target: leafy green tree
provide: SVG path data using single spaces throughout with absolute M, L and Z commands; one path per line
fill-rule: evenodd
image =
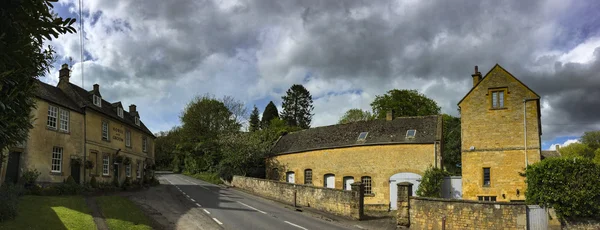
M 595 156 L 594 157 L 593 162 L 600 165 L 600 148 L 598 149 L 596 149 L 596 151 L 594 153 Z
M 445 169 L 453 175 L 461 175 L 461 125 L 460 118 L 454 117 L 447 114 L 443 114 L 443 162 Z
M 68 18 L 64 19 L 53 14 L 51 10 L 54 0 L 7 0 L 0 3 L 0 112 L 0 152 L 5 148 L 16 144 L 26 139 L 30 128 L 32 127 L 30 113 L 35 104 L 33 99 L 35 94 L 36 79 L 50 69 L 53 61 L 54 50 L 50 47 L 43 47 L 44 40 L 50 40 L 63 34 L 76 32 L 72 25 L 76 19 Z M 1 155 L 0 164 L 4 160 Z
M 387 111 L 394 110 L 396 116 L 400 117 L 413 116 L 418 116 L 435 115 L 440 113 L 440 108 L 435 101 L 429 98 L 415 90 L 402 90 L 394 89 L 389 91 L 385 94 L 376 96 L 375 100 L 371 104 L 374 115 L 378 118 L 385 118 Z
M 261 128 L 264 129 L 268 128 L 271 122 L 271 120 L 276 119 L 276 118 L 279 119 L 279 113 L 277 108 L 273 102 L 271 100 L 265 108 L 263 112 L 261 123 Z
M 260 125 L 259 112 L 258 108 L 255 105 L 250 116 L 250 123 L 249 130 L 250 132 L 254 132 L 260 129 Z
M 298 84 L 294 84 L 287 90 L 286 95 L 281 98 L 283 99 L 282 106 L 283 110 L 281 114 L 281 119 L 285 121 L 290 126 L 297 126 L 303 129 L 307 129 L 310 128 L 310 124 L 313 116 L 312 112 L 314 108 L 312 104 L 313 102 L 312 97 L 309 91 L 303 86 Z
M 593 159 L 594 157 L 594 150 L 587 145 L 583 143 L 573 143 L 559 149 L 561 156 L 573 158 L 571 157 L 582 157 L 588 159 Z
M 420 183 L 418 188 L 416 192 L 418 196 L 427 197 L 442 198 L 442 189 L 444 177 L 449 176 L 449 173 L 439 168 L 435 168 L 430 166 L 425 172 Z
M 559 158 L 549 158 L 528 166 L 525 173 L 526 175 L 527 189 L 525 193 L 527 198 L 526 202 L 530 204 L 535 204 L 555 209 L 560 218 L 579 217 L 596 217 L 600 210 L 600 165 L 594 164 L 591 160 L 580 157 L 563 157 Z
M 585 132 L 583 136 L 581 138 L 581 143 L 585 144 L 588 146 L 593 150 L 599 149 L 600 147 L 600 131 L 587 131 L 589 132 Z
M 174 127 L 170 130 L 165 132 L 159 132 L 155 141 L 155 161 L 156 167 L 160 170 L 172 170 L 172 163 L 177 153 L 177 146 L 181 141 L 181 136 L 180 127 Z
M 343 124 L 355 122 L 360 121 L 366 121 L 375 119 L 375 117 L 368 111 L 364 111 L 360 109 L 351 109 L 347 111 L 343 115 L 338 122 L 338 124 Z

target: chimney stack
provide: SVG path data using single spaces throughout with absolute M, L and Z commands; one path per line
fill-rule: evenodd
M 61 69 L 59 71 L 59 82 L 63 82 L 64 81 L 69 82 L 70 75 L 70 71 L 69 68 L 67 64 L 63 64 L 61 67 Z
M 558 144 L 555 145 L 555 149 L 557 152 L 560 148 L 560 145 Z
M 136 105 L 135 104 L 131 104 L 129 107 L 129 113 L 135 113 L 136 111 Z
M 387 111 L 386 118 L 387 121 L 390 121 L 394 119 L 394 110 L 389 110 L 391 111 Z
M 474 70 L 474 74 L 472 74 L 473 82 L 473 87 L 475 87 L 482 79 L 481 73 L 478 70 L 478 66 L 475 66 Z
M 93 86 L 93 90 L 96 92 L 99 92 L 99 84 L 94 84 Z

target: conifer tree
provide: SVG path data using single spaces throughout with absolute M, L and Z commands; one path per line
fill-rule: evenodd
M 310 128 L 311 121 L 313 116 L 312 111 L 314 108 L 312 104 L 313 102 L 312 97 L 309 91 L 303 86 L 298 84 L 295 84 L 287 90 L 286 95 L 282 97 L 283 101 L 282 104 L 283 110 L 281 114 L 281 119 L 285 121 L 289 126 L 295 127 L 299 127 L 303 129 Z
M 276 119 L 274 118 L 279 118 L 279 113 L 277 108 L 273 102 L 271 100 L 267 106 L 266 106 L 264 111 L 263 112 L 261 123 L 261 128 L 264 129 L 268 128 L 270 124 L 271 120 Z
M 250 132 L 254 132 L 260 129 L 259 111 L 257 107 L 255 105 L 254 108 L 251 113 L 250 118 L 250 125 L 249 130 Z

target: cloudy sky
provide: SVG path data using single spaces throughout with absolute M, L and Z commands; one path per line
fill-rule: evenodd
M 497 62 L 542 96 L 543 149 L 549 148 L 553 144 L 572 143 L 586 130 L 600 130 L 600 13 L 599 1 L 533 0 L 529 1 L 446 1 L 389 0 L 385 1 L 313 0 L 291 1 L 267 0 L 228 1 L 224 0 L 83 0 L 83 18 L 85 31 L 84 88 L 90 89 L 93 83 L 99 83 L 103 97 L 110 101 L 122 101 L 125 105 L 136 104 L 146 125 L 154 132 L 163 131 L 180 124 L 179 115 L 186 103 L 195 96 L 208 93 L 217 96 L 230 95 L 246 103 L 249 109 L 255 104 L 261 111 L 271 99 L 280 107 L 282 94 L 294 83 L 304 84 L 313 95 L 315 108 L 313 126 L 334 124 L 345 111 L 352 108 L 370 109 L 370 104 L 375 97 L 391 89 L 416 89 L 438 102 L 443 112 L 458 116 L 457 103 L 472 86 L 471 74 L 476 64 L 484 74 Z M 56 49 L 58 57 L 56 67 L 72 58 L 73 72 L 72 82 L 81 86 L 81 66 L 79 34 L 70 34 L 48 43 Z M 60 0 L 54 9 L 60 16 L 80 18 L 78 0 Z M 41 80 L 55 85 L 58 80 L 58 68 Z

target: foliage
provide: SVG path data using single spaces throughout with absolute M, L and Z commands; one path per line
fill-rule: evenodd
M 9 220 L 13 219 L 17 217 L 18 206 L 19 202 L 19 197 L 23 192 L 22 186 L 9 184 L 5 184 L 0 187 L 0 223 Z
M 70 174 L 67 178 L 65 183 L 68 184 L 76 184 L 75 180 L 74 179 Z
M 132 184 L 130 177 L 126 177 L 126 178 L 122 184 L 121 186 L 123 190 L 126 190 L 131 188 Z
M 94 163 L 90 160 L 86 160 L 85 165 L 84 163 L 84 168 L 87 169 L 93 169 L 94 167 Z
M 95 189 L 99 187 L 98 184 L 97 179 L 96 181 L 96 176 L 92 176 L 90 180 L 90 186 Z
M 596 150 L 600 148 L 600 131 L 588 131 L 583 134 L 581 138 L 581 142 L 589 147 L 594 150 Z
M 207 95 L 204 96 L 194 98 L 185 108 L 180 118 L 183 125 L 181 130 L 185 137 L 185 141 L 197 142 L 201 142 L 216 138 L 219 133 L 229 133 L 239 131 L 241 125 L 232 117 L 233 113 L 226 107 L 224 103 Z
M 298 84 L 294 84 L 287 90 L 286 95 L 281 98 L 283 99 L 282 106 L 283 110 L 280 115 L 282 120 L 286 121 L 289 126 L 296 126 L 301 128 L 306 129 L 310 128 L 311 121 L 314 114 L 312 114 L 313 109 L 314 109 L 312 97 L 309 91 L 303 86 Z
M 57 37 L 62 34 L 76 32 L 72 25 L 76 20 L 69 18 L 65 19 L 58 17 L 51 12 L 53 0 L 27 0 L 23 1 L 9 0 L 2 2 L 0 9 L 1 18 L 0 23 L 0 134 L 0 150 L 5 147 L 16 145 L 26 139 L 29 129 L 32 128 L 30 112 L 35 105 L 34 99 L 37 78 L 47 72 L 52 65 L 54 50 L 50 47 L 43 47 L 45 41 Z
M 102 215 L 105 219 L 109 229 L 119 230 L 138 229 L 151 229 L 150 219 L 139 209 L 135 203 L 124 197 L 118 196 L 103 196 L 96 199 Z
M 87 206 L 82 196 L 49 197 L 41 196 L 22 196 L 18 205 L 19 215 L 13 220 L 0 223 L 0 229 L 34 229 L 55 230 L 78 229 L 97 229 L 90 210 Z
M 155 162 L 159 170 L 170 170 L 174 168 L 172 163 L 177 153 L 177 147 L 181 141 L 181 127 L 175 127 L 170 130 L 165 132 L 160 132 L 156 135 L 157 137 L 154 142 L 155 156 Z
M 22 180 L 25 186 L 25 187 L 29 187 L 35 184 L 35 183 L 37 179 L 41 174 L 37 169 L 32 169 L 34 170 L 27 170 L 22 173 Z
M 130 157 L 124 157 L 122 164 L 125 165 L 131 165 L 132 161 Z
M 444 167 L 447 171 L 453 175 L 461 175 L 461 122 L 460 118 L 454 117 L 447 114 L 443 114 L 443 155 L 443 163 Z
M 277 108 L 273 102 L 271 101 L 270 101 L 265 108 L 262 115 L 261 126 L 262 129 L 264 129 L 268 128 L 271 123 L 272 120 L 275 119 L 279 119 L 279 113 Z
M 594 156 L 593 162 L 600 165 L 600 148 L 598 149 L 596 149 L 595 154 L 595 158 Z
M 434 168 L 430 166 L 425 172 L 423 176 L 420 184 L 416 192 L 418 196 L 427 197 L 441 198 L 442 194 L 442 188 L 444 177 L 451 175 L 449 173 L 443 170 L 438 168 Z
M 242 101 L 236 100 L 234 97 L 225 95 L 222 99 L 218 100 L 223 103 L 223 104 L 231 114 L 231 118 L 239 124 L 238 131 L 239 129 L 244 124 L 245 124 L 248 119 L 248 112 L 245 105 Z
M 549 158 L 531 165 L 527 167 L 526 172 L 527 189 L 526 191 L 527 203 L 541 205 L 541 206 L 554 208 L 559 216 L 566 218 L 571 217 L 591 217 L 600 213 L 600 165 L 594 164 L 591 160 L 580 157 L 570 158 L 562 157 L 560 158 Z
M 561 156 L 572 158 L 573 157 L 582 157 L 588 159 L 593 159 L 594 157 L 594 150 L 587 145 L 583 143 L 573 143 L 559 149 Z
M 338 124 L 343 124 L 355 122 L 360 121 L 366 121 L 375 119 L 375 117 L 368 111 L 364 111 L 360 109 L 351 109 L 347 111 L 343 115 L 338 122 Z
M 440 108 L 435 101 L 429 98 L 415 90 L 402 90 L 394 89 L 389 91 L 385 94 L 376 96 L 375 100 L 371 104 L 374 115 L 378 118 L 385 118 L 387 112 L 393 110 L 396 117 L 418 116 L 435 115 L 440 113 Z
M 260 125 L 259 112 L 258 108 L 255 105 L 250 116 L 250 123 L 249 130 L 250 132 L 254 132 L 260 129 Z
M 192 174 L 188 173 L 184 173 L 184 174 L 203 181 L 215 184 L 221 184 L 223 183 L 220 179 L 219 175 L 217 173 L 213 173 L 201 172 L 199 173 Z

